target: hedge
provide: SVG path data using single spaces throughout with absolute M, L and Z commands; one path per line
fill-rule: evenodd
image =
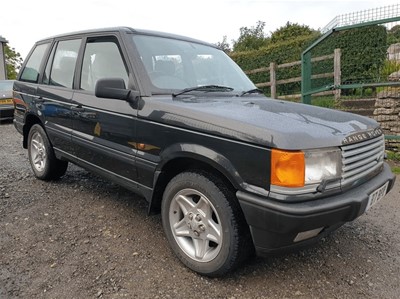
M 303 50 L 313 42 L 319 35 L 315 35 L 301 36 L 290 41 L 287 41 L 271 44 L 258 50 L 242 52 L 234 52 L 230 54 L 231 58 L 245 71 L 263 67 L 268 67 L 271 61 L 280 64 L 296 61 L 301 59 L 301 54 Z M 300 66 L 296 66 L 294 67 L 277 70 L 277 80 L 300 76 L 301 70 Z M 262 72 L 249 75 L 250 79 L 255 83 L 269 82 L 270 78 L 269 72 Z M 277 89 L 278 96 L 279 95 L 288 93 L 287 88 L 288 86 L 279 85 Z M 296 86 L 293 88 L 298 89 L 301 83 L 293 83 L 289 86 Z M 265 88 L 264 91 L 268 96 L 270 93 L 269 88 Z
M 373 26 L 363 27 L 344 31 L 336 32 L 312 50 L 312 57 L 331 54 L 335 48 L 341 48 L 341 78 L 342 84 L 377 82 L 380 80 L 380 73 L 386 59 L 387 47 L 387 32 L 384 26 L 377 25 Z M 322 63 L 318 66 L 313 64 L 313 73 L 326 72 L 327 68 L 329 72 L 330 67 Z
M 373 26 L 363 27 L 334 33 L 313 49 L 311 53 L 313 58 L 324 55 L 333 54 L 335 48 L 340 48 L 342 53 L 341 62 L 342 84 L 351 83 L 376 82 L 380 77 L 380 71 L 386 58 L 387 44 L 387 34 L 385 26 L 375 25 Z M 244 70 L 250 70 L 262 67 L 268 67 L 271 61 L 279 64 L 296 61 L 301 59 L 301 53 L 317 39 L 321 35 L 315 34 L 313 35 L 301 36 L 290 41 L 272 44 L 266 47 L 256 50 L 244 52 L 234 52 L 230 54 L 231 58 Z M 301 76 L 301 66 L 294 67 L 277 70 L 276 76 L 278 80 Z M 312 74 L 333 72 L 333 59 L 312 64 Z M 286 94 L 299 93 L 301 89 L 300 83 L 292 83 L 277 86 L 277 95 Z M 269 72 L 264 72 L 248 75 L 254 83 L 269 82 Z M 312 85 L 314 88 L 329 84 L 333 84 L 333 78 L 313 80 Z M 269 94 L 269 88 L 266 88 L 264 93 Z

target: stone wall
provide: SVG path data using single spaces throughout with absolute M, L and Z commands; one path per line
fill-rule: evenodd
M 394 88 L 383 92 L 379 93 L 375 102 L 375 108 L 372 116 L 375 120 L 379 122 L 383 130 L 385 135 L 391 135 L 400 136 L 400 89 Z M 394 150 L 400 150 L 400 140 L 387 140 L 387 148 Z
M 388 87 L 382 92 L 378 93 L 377 97 L 372 99 L 351 99 L 353 100 L 344 99 L 340 101 L 341 110 L 365 116 L 372 118 L 379 122 L 381 127 L 383 130 L 385 135 L 400 136 L 400 88 Z M 400 140 L 392 139 L 386 139 L 386 148 L 395 151 L 400 151 Z

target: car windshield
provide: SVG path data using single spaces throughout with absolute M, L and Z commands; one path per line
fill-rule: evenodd
M 189 89 L 193 92 L 220 92 L 229 93 L 233 92 L 237 94 L 256 88 L 250 80 L 243 72 L 223 51 L 213 47 L 198 43 L 168 38 L 144 35 L 134 35 L 133 39 L 145 68 L 153 85 L 153 92 L 158 93 L 166 92 L 177 93 L 180 91 Z M 206 88 L 195 88 L 203 86 L 220 86 L 225 88 L 215 88 L 211 90 Z

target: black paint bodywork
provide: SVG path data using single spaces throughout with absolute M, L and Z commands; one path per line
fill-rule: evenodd
M 158 94 L 154 92 L 131 37 L 134 34 L 152 35 L 189 41 L 209 45 L 202 42 L 178 36 L 124 28 L 81 32 L 59 36 L 41 41 L 37 44 L 50 43 L 49 48 L 42 63 L 38 82 L 32 83 L 19 80 L 14 83 L 15 127 L 24 137 L 24 148 L 30 127 L 37 122 L 45 128 L 58 158 L 70 161 L 106 177 L 144 196 L 154 209 L 158 208 L 163 188 L 170 177 L 188 168 L 205 168 L 222 176 L 235 190 L 252 233 L 254 244 L 260 253 L 292 244 L 294 235 L 303 230 L 324 226 L 328 229 L 358 217 L 365 209 L 368 194 L 389 180 L 391 189 L 395 178 L 386 166 L 378 176 L 355 189 L 328 197 L 320 193 L 318 200 L 311 200 L 299 203 L 281 203 L 269 197 L 270 185 L 270 153 L 272 148 L 291 150 L 315 149 L 341 146 L 346 137 L 359 132 L 377 129 L 379 125 L 373 120 L 352 114 L 299 104 L 269 99 L 261 95 L 248 94 L 240 98 L 237 93 L 200 93 L 184 94 L 174 97 L 172 93 Z M 129 71 L 129 82 L 127 89 L 132 91 L 129 99 L 97 98 L 94 93 L 77 89 L 82 65 L 83 45 L 79 52 L 75 73 L 73 89 L 42 84 L 44 68 L 52 47 L 60 40 L 82 38 L 82 45 L 88 39 L 97 36 L 111 36 L 117 40 Z

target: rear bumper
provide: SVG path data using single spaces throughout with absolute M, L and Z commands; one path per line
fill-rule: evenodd
M 340 226 L 346 222 L 354 220 L 365 212 L 368 202 L 370 192 L 371 193 L 389 181 L 388 192 L 392 189 L 395 181 L 395 177 L 386 163 L 384 163 L 384 167 L 381 173 L 365 183 L 343 193 L 320 199 L 298 203 L 290 203 L 280 202 L 240 191 L 236 193 L 249 226 L 257 253 L 262 254 L 269 253 L 284 248 L 303 245 L 316 240 L 324 235 Z M 299 233 L 318 229 L 321 228 L 321 232 L 316 236 L 304 241 L 294 242 Z

